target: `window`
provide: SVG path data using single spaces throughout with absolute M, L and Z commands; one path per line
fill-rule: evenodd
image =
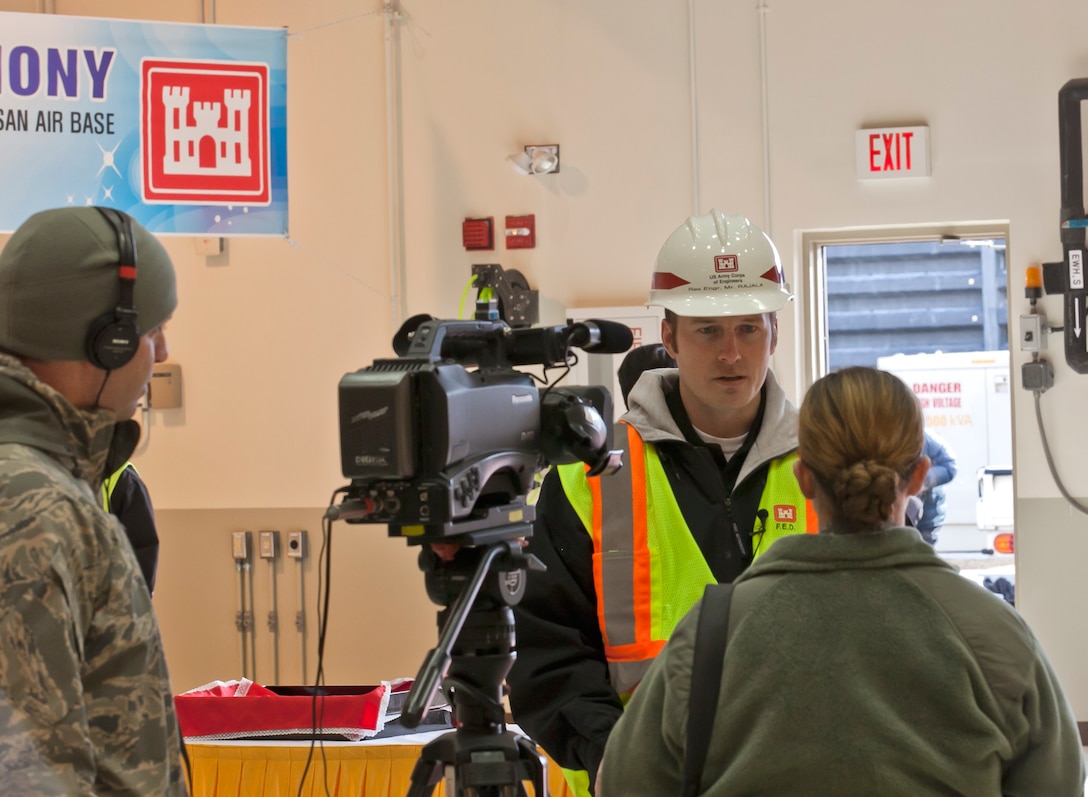
M 952 240 L 922 242 L 826 245 L 821 250 L 826 279 L 826 307 L 828 338 L 828 367 L 833 369 L 848 365 L 878 365 L 877 358 L 893 354 L 991 351 L 1008 349 L 1005 249 L 1004 239 Z

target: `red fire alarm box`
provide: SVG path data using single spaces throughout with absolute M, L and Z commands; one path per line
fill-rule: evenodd
M 493 217 L 465 219 L 462 228 L 463 247 L 467 250 L 490 250 L 494 249 L 493 232 Z
M 505 228 L 506 248 L 511 249 L 535 248 L 535 215 L 526 215 L 524 216 L 507 216 L 505 220 Z

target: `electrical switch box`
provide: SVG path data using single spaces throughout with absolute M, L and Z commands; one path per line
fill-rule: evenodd
M 181 365 L 174 363 L 164 362 L 153 365 L 152 376 L 148 389 L 148 404 L 153 409 L 168 409 L 179 408 L 182 404 L 181 381 Z
M 469 251 L 490 250 L 494 249 L 493 224 L 493 217 L 485 218 L 469 218 L 464 220 L 462 227 L 462 236 L 464 248 Z
M 251 532 L 246 531 L 231 532 L 232 555 L 235 560 L 241 562 L 248 561 L 250 556 L 251 536 Z
M 303 530 L 301 531 L 288 532 L 287 538 L 286 555 L 288 558 L 305 559 L 308 554 L 307 547 L 307 532 Z
M 507 216 L 505 220 L 505 236 L 507 249 L 528 249 L 535 248 L 535 215 L 525 215 L 523 216 Z
M 1037 352 L 1046 349 L 1046 342 L 1043 316 L 1039 314 L 1021 314 L 1020 319 L 1020 350 L 1027 352 Z
M 224 240 L 222 237 L 208 236 L 200 236 L 195 239 L 195 247 L 197 254 L 207 256 L 217 256 L 222 254 L 224 249 Z
M 1040 393 L 1044 392 L 1053 386 L 1053 368 L 1050 362 L 1045 360 L 1037 360 L 1022 364 L 1022 384 L 1025 389 Z

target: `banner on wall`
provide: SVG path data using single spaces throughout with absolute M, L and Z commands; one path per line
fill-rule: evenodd
M 287 235 L 286 105 L 286 31 L 282 29 L 181 24 L 0 12 L 0 231 L 12 231 L 35 211 L 67 205 L 106 205 L 126 211 L 157 235 L 283 236 Z

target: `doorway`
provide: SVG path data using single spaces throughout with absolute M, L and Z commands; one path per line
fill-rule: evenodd
M 983 485 L 1011 484 L 1011 478 L 995 481 L 993 474 L 1012 474 L 1012 425 L 1008 351 L 1007 225 L 997 223 L 902 229 L 814 232 L 802 236 L 807 263 L 803 275 L 804 321 L 811 335 L 806 348 L 805 386 L 832 370 L 851 365 L 868 365 L 895 373 L 913 388 L 923 407 L 928 431 L 943 440 L 956 459 L 956 476 L 945 487 L 945 520 L 936 545 L 938 552 L 950 557 L 990 557 L 996 533 L 1013 530 L 1012 512 L 996 513 L 991 509 L 995 498 L 1004 509 L 1004 497 L 982 489 Z

